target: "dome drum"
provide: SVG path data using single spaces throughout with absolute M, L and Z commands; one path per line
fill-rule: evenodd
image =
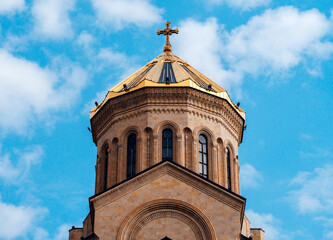
M 225 146 L 230 145 L 233 153 L 231 167 L 232 183 L 231 190 L 239 194 L 239 166 L 236 160 L 237 152 L 237 146 L 241 143 L 243 130 L 244 120 L 233 108 L 227 100 L 214 96 L 192 88 L 183 87 L 175 88 L 165 88 L 150 87 L 139 89 L 108 100 L 91 120 L 94 142 L 96 143 L 99 156 L 96 167 L 96 192 L 103 191 L 105 184 L 103 169 L 105 168 L 103 156 L 106 142 L 110 145 L 108 165 L 109 171 L 107 188 L 128 178 L 126 171 L 128 164 L 128 156 L 129 152 L 128 141 L 129 134 L 136 134 L 137 144 L 135 150 L 136 174 L 158 163 L 164 159 L 163 136 L 163 131 L 169 129 L 172 133 L 170 140 L 171 160 L 195 172 L 200 174 L 200 161 L 201 155 L 195 150 L 199 148 L 199 135 L 204 135 L 207 139 L 206 173 L 208 179 L 227 187 L 227 181 L 225 151 Z

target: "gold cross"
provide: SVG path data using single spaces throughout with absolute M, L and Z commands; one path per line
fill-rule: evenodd
M 169 40 L 169 36 L 173 34 L 174 33 L 178 34 L 178 28 L 174 29 L 171 29 L 170 26 L 171 22 L 165 22 L 166 28 L 163 30 L 158 30 L 157 33 L 159 35 L 161 34 L 166 35 L 166 42 L 164 46 L 164 52 L 168 51 L 172 52 L 172 48 L 170 43 Z

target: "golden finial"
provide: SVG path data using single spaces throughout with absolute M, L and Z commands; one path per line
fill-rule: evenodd
M 164 46 L 164 52 L 168 51 L 172 52 L 172 48 L 170 43 L 169 40 L 169 35 L 172 35 L 174 33 L 178 34 L 178 28 L 174 29 L 171 29 L 170 26 L 171 22 L 165 22 L 166 28 L 163 30 L 158 30 L 157 33 L 158 35 L 162 34 L 166 36 L 166 42 Z

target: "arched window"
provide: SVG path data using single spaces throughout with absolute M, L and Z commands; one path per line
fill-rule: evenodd
M 199 174 L 204 177 L 207 178 L 208 178 L 208 157 L 207 144 L 207 140 L 206 136 L 202 135 L 199 135 Z
M 231 190 L 231 159 L 230 161 L 231 156 L 229 148 L 226 148 L 226 152 L 227 168 L 227 179 L 228 189 Z
M 169 129 L 164 129 L 162 133 L 162 161 L 170 160 L 171 162 L 173 159 L 173 132 Z
M 127 178 L 129 178 L 135 175 L 136 169 L 136 134 L 132 134 L 128 137 L 127 150 Z
M 104 190 L 107 189 L 108 172 L 109 155 L 109 148 L 107 147 L 105 147 L 104 152 Z

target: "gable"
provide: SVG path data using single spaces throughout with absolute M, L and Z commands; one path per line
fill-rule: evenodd
M 158 227 L 168 221 L 177 221 L 172 219 L 180 219 L 188 225 L 190 229 L 196 229 L 198 236 L 227 234 L 229 236 L 235 236 L 239 233 L 245 205 L 245 199 L 181 167 L 174 163 L 168 162 L 164 162 L 102 193 L 92 197 L 90 199 L 94 212 L 95 231 L 96 235 L 102 234 L 106 236 L 112 236 L 112 239 L 127 239 L 128 234 L 142 234 L 146 232 L 154 232 L 160 239 L 166 236 L 170 236 L 172 240 L 176 234 L 172 236 L 167 234 L 171 231 L 178 230 L 176 228 L 172 228 L 167 231 Z M 213 237 L 204 239 L 215 239 Z M 142 226 L 139 230 L 137 226 Z M 175 224 L 176 227 L 181 224 Z M 118 236 L 127 236 L 123 238 Z

